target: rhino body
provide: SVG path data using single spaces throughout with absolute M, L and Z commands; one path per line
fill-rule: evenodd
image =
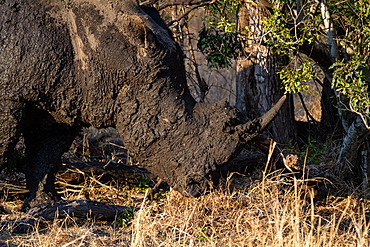
M 154 21 L 134 0 L 68 0 L 0 0 L 0 166 L 6 166 L 20 137 L 24 137 L 26 149 L 23 168 L 31 195 L 26 204 L 31 206 L 58 199 L 54 186 L 55 175 L 61 163 L 60 158 L 69 148 L 77 133 L 85 126 L 103 127 L 112 126 L 117 129 L 131 155 L 150 171 L 160 177 L 175 189 L 186 195 L 199 196 L 206 190 L 208 183 L 220 168 L 238 154 L 247 141 L 268 123 L 261 121 L 245 123 L 234 108 L 230 107 L 226 101 L 210 104 L 196 103 L 189 92 L 186 82 L 184 65 L 181 49 L 161 23 Z

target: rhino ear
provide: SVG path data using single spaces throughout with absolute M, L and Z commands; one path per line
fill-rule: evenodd
M 124 23 L 125 25 L 122 30 L 127 39 L 132 46 L 136 47 L 142 52 L 146 51 L 151 48 L 155 44 L 157 40 L 156 36 L 151 29 L 142 19 L 137 16 L 129 16 L 129 18 L 124 18 L 126 19 Z
M 145 31 L 144 36 L 144 48 L 147 49 L 148 49 L 155 44 L 157 39 L 156 40 L 156 36 L 151 29 L 146 26 L 144 26 Z

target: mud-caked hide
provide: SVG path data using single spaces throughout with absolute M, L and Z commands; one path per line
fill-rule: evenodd
M 161 23 L 155 22 L 152 17 L 145 13 L 135 1 L 81 0 L 32 0 L 2 0 L 0 4 L 0 97 L 0 161 L 3 166 L 9 164 L 15 146 L 21 135 L 25 138 L 26 155 L 23 167 L 31 193 L 30 204 L 54 200 L 58 197 L 54 189 L 54 175 L 60 163 L 60 157 L 68 148 L 81 127 L 90 125 L 101 127 L 113 126 L 118 130 L 130 155 L 150 171 L 164 180 L 173 188 L 187 195 L 198 196 L 204 192 L 213 178 L 218 177 L 219 169 L 239 153 L 245 142 L 254 137 L 257 132 L 263 129 L 276 113 L 277 107 L 269 118 L 262 118 L 249 123 L 244 123 L 236 110 L 223 101 L 211 104 L 196 103 L 190 94 L 187 85 L 181 49 Z

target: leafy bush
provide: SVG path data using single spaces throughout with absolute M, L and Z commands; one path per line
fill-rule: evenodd
M 117 225 L 120 227 L 128 227 L 131 223 L 134 217 L 134 209 L 131 207 L 127 207 L 126 210 L 125 210 L 119 214 L 116 220 Z
M 238 33 L 220 33 L 216 30 L 202 28 L 199 33 L 198 47 L 206 57 L 211 67 L 220 68 L 226 68 L 231 66 L 231 60 L 237 58 L 241 54 L 242 50 L 242 45 Z
M 236 31 L 236 14 L 241 2 L 233 0 L 221 0 L 209 5 L 207 10 L 211 13 L 205 17 L 205 25 L 199 32 L 198 47 L 200 50 L 206 57 L 210 67 L 221 68 L 226 68 L 231 66 L 231 61 L 241 55 L 242 51 L 242 43 L 241 34 Z

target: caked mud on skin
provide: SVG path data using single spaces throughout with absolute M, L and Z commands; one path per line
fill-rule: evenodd
M 217 177 L 218 169 L 227 163 L 240 152 L 244 145 L 266 126 L 276 114 L 284 98 L 269 112 L 261 118 L 245 123 L 242 116 L 225 101 L 210 104 L 196 103 L 190 94 L 186 82 L 182 52 L 154 11 L 143 11 L 135 1 L 73 0 L 69 1 L 55 0 L 5 0 L 0 2 L 0 60 L 0 164 L 5 167 L 21 134 L 24 138 L 26 147 L 25 160 L 22 168 L 26 175 L 27 185 L 32 194 L 25 205 L 30 206 L 59 199 L 54 187 L 55 174 L 60 164 L 60 156 L 68 150 L 76 135 L 83 126 L 107 127 L 112 126 L 117 129 L 131 155 L 151 172 L 158 176 L 175 189 L 186 195 L 199 196 L 206 190 L 210 180 Z

